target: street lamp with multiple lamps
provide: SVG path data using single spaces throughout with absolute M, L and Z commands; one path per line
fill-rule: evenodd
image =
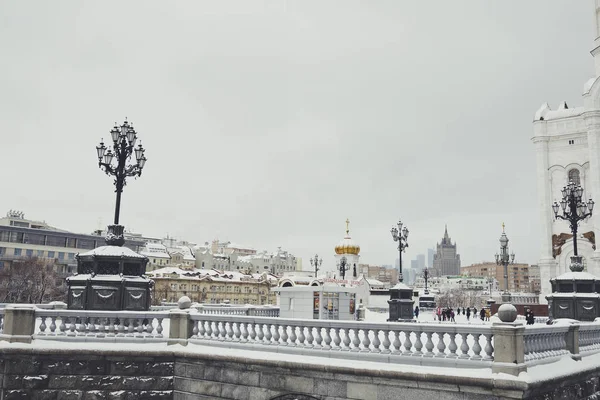
M 318 254 L 315 254 L 314 258 L 311 258 L 310 261 L 311 266 L 313 266 L 315 270 L 315 279 L 318 275 L 318 271 L 321 269 L 319 267 L 321 266 L 323 259 L 321 258 L 320 260 Z
M 583 271 L 583 266 L 582 257 L 578 255 L 577 240 L 577 234 L 579 222 L 591 216 L 594 208 L 594 201 L 589 199 L 587 203 L 582 201 L 583 189 L 580 185 L 577 185 L 571 180 L 568 185 L 564 187 L 561 191 L 563 197 L 559 204 L 556 200 L 552 206 L 556 219 L 562 219 L 568 221 L 573 235 L 573 248 L 574 254 L 571 258 L 571 264 L 570 269 L 573 271 Z M 562 209 L 562 212 L 558 212 Z
M 495 257 L 497 265 L 502 265 L 504 268 L 504 283 L 505 289 L 502 295 L 503 299 L 503 302 L 507 302 L 508 300 L 507 296 L 511 296 L 508 290 L 508 265 L 514 264 L 515 253 L 509 254 L 508 249 L 508 244 L 509 240 L 505 233 L 505 227 L 504 222 L 502 225 L 503 231 L 501 236 L 499 240 L 500 242 L 500 254 L 495 254 Z
M 107 237 L 107 243 L 110 238 L 112 245 L 122 246 L 124 242 L 123 235 L 123 226 L 119 225 L 120 207 L 123 188 L 126 184 L 126 178 L 141 176 L 142 171 L 147 160 L 144 154 L 145 150 L 140 143 L 136 148 L 137 134 L 132 125 L 126 120 L 119 128 L 116 124 L 110 132 L 112 141 L 112 149 L 105 147 L 103 140 L 96 147 L 99 167 L 108 175 L 114 176 L 115 180 L 114 182 L 116 189 L 116 201 L 114 219 L 114 224 L 109 226 L 109 233 Z M 135 162 L 130 161 L 133 154 L 135 155 Z
M 405 225 L 403 228 L 403 224 L 400 220 L 397 224 L 397 227 L 393 227 L 390 232 L 391 232 L 394 241 L 398 242 L 399 260 L 399 282 L 403 282 L 402 265 L 402 254 L 408 246 L 407 239 L 409 231 Z

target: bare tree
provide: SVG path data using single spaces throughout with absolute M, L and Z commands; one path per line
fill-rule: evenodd
M 39 304 L 51 301 L 64 301 L 66 297 L 66 289 L 62 280 L 57 275 L 54 267 L 54 263 L 33 257 L 18 260 L 12 263 L 8 271 L 4 272 L 0 280 L 0 302 L 9 303 L 28 303 Z

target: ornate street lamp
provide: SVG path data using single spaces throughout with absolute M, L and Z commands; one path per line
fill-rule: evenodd
M 429 294 L 428 287 L 428 279 L 429 275 L 428 268 L 425 268 L 423 272 L 424 279 L 425 281 L 425 285 L 424 294 Z
M 500 242 L 500 254 L 495 254 L 495 257 L 497 265 L 502 265 L 504 268 L 504 282 L 505 286 L 503 295 L 503 303 L 505 297 L 510 294 L 508 290 L 508 264 L 514 264 L 515 253 L 509 255 L 508 250 L 508 244 L 509 240 L 505 233 L 505 227 L 504 222 L 502 225 L 503 231 L 501 236 L 499 240 Z
M 140 143 L 136 148 L 137 134 L 132 125 L 126 120 L 119 128 L 116 124 L 110 132 L 112 141 L 112 148 L 107 148 L 104 144 L 103 139 L 96 147 L 99 167 L 108 175 L 114 176 L 114 182 L 116 189 L 116 201 L 114 219 L 114 224 L 108 227 L 107 243 L 110 245 L 122 246 L 124 244 L 123 227 L 119 223 L 121 196 L 123 188 L 126 184 L 126 178 L 140 176 L 147 160 L 144 154 L 145 150 Z M 131 155 L 135 155 L 135 162 L 131 162 Z
M 573 235 L 573 244 L 574 254 L 571 258 L 571 264 L 570 269 L 573 271 L 583 271 L 583 266 L 582 257 L 578 255 L 577 242 L 577 234 L 579 222 L 591 216 L 594 208 L 594 201 L 589 199 L 587 203 L 582 201 L 583 189 L 580 185 L 576 185 L 574 182 L 570 181 L 568 185 L 563 188 L 561 192 L 563 197 L 560 204 L 555 201 L 552 206 L 554 213 L 556 219 L 562 219 L 569 222 L 571 231 Z M 558 212 L 562 209 L 561 213 Z
M 312 258 L 311 257 L 310 262 L 311 266 L 313 266 L 315 270 L 315 277 L 317 277 L 318 271 L 321 269 L 319 268 L 321 265 L 323 260 L 322 259 L 319 259 L 318 254 L 315 254 L 314 259 Z
M 344 255 L 340 260 L 339 267 L 341 278 L 343 281 L 345 278 L 345 272 L 349 270 L 350 269 L 350 265 L 347 263 L 347 259 Z
M 402 254 L 408 246 L 407 239 L 409 231 L 405 225 L 403 228 L 403 224 L 400 220 L 397 224 L 397 227 L 393 227 L 391 230 L 392 237 L 395 242 L 398 242 L 399 260 L 399 282 L 403 282 L 402 265 Z

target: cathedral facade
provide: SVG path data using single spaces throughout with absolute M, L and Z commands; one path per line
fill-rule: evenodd
M 550 279 L 569 270 L 570 258 L 573 254 L 573 240 L 570 227 L 566 221 L 555 219 L 551 204 L 562 199 L 561 189 L 571 181 L 583 187 L 583 199 L 600 201 L 600 1 L 595 1 L 595 41 L 591 52 L 595 63 L 595 76 L 585 83 L 583 89 L 583 105 L 578 107 L 569 107 L 566 102 L 561 102 L 555 110 L 545 103 L 535 113 L 533 125 L 533 140 L 536 155 L 538 199 L 541 225 L 541 248 L 539 264 L 542 296 L 551 293 Z M 600 277 L 600 253 L 596 245 L 595 238 L 600 232 L 600 210 L 596 209 L 591 217 L 580 223 L 577 238 L 578 255 L 582 256 L 586 271 Z
M 456 275 L 460 275 L 460 268 L 461 264 L 460 260 L 460 256 L 457 252 L 457 247 L 456 243 L 453 244 L 448 234 L 447 227 L 446 225 L 444 236 L 441 242 L 436 245 L 436 252 L 434 255 L 432 271 L 433 276 Z

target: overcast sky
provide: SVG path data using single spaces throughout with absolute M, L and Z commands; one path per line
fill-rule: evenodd
M 44 220 L 59 228 L 86 233 L 112 222 L 114 199 L 112 180 L 98 169 L 95 148 L 101 137 L 107 138 L 115 121 L 132 120 L 149 158 L 141 179 L 129 181 L 123 194 L 121 222 L 128 229 L 151 236 L 170 236 L 199 243 L 219 238 L 274 252 L 279 245 L 304 259 L 304 266 L 315 252 L 332 264 L 335 245 L 343 238 L 346 218 L 351 219 L 351 235 L 361 247 L 361 262 L 391 265 L 398 255 L 389 231 L 399 217 L 411 229 L 405 261 L 435 246 L 448 223 L 449 235 L 457 242 L 463 265 L 494 259 L 503 220 L 518 262 L 537 263 L 540 235 L 532 125 L 533 114 L 546 100 L 554 110 L 562 99 L 572 106 L 581 105 L 582 86 L 593 74 L 593 1 L 510 0 L 498 1 L 246 1 L 0 1 L 0 110 L 2 155 L 0 213 L 18 208 L 30 219 Z

